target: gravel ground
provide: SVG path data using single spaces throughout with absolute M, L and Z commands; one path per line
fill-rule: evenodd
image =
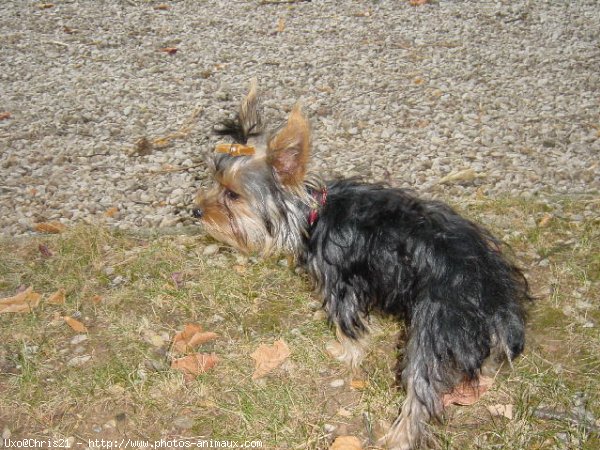
M 301 99 L 314 127 L 314 169 L 327 173 L 353 175 L 415 189 L 429 197 L 442 197 L 456 203 L 473 196 L 597 195 L 600 185 L 600 9 L 597 0 L 436 1 L 416 8 L 406 0 L 354 1 L 321 0 L 274 5 L 258 1 L 147 1 L 137 0 L 57 1 L 44 5 L 38 1 L 4 0 L 0 6 L 0 113 L 8 112 L 0 122 L 0 231 L 6 235 L 27 234 L 38 222 L 104 221 L 122 228 L 190 225 L 189 208 L 196 190 L 209 181 L 204 162 L 217 139 L 211 133 L 212 126 L 235 109 L 251 78 L 257 77 L 264 93 L 265 115 L 277 125 L 297 99 Z M 153 146 L 135 145 L 145 137 Z M 455 180 L 443 178 L 466 169 Z

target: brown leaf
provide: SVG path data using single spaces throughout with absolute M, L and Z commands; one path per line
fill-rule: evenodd
M 215 339 L 219 336 L 213 332 L 204 332 L 201 326 L 197 324 L 186 324 L 183 331 L 176 334 L 173 340 L 173 348 L 176 353 L 185 353 L 190 351 L 205 343 Z
M 153 144 L 144 136 L 136 141 L 132 150 L 131 154 L 140 156 L 144 156 L 152 154 L 153 150 Z
M 547 227 L 553 218 L 554 217 L 552 214 L 548 213 L 546 213 L 540 220 L 538 223 L 538 227 L 543 228 Z
M 79 321 L 69 316 L 63 316 L 64 321 L 75 331 L 79 333 L 84 333 L 88 331 L 85 325 Z
M 42 222 L 34 225 L 34 230 L 40 233 L 55 234 L 62 233 L 66 229 L 65 225 L 58 222 Z
M 178 49 L 179 48 L 173 47 L 166 47 L 159 50 L 162 52 L 164 52 L 170 55 L 173 55 L 177 53 Z
M 50 258 L 54 255 L 47 245 L 43 244 L 39 244 L 38 248 L 43 258 Z
M 50 296 L 46 301 L 50 304 L 58 305 L 62 305 L 66 302 L 66 297 L 65 289 L 61 288 L 52 294 Z
M 111 207 L 107 209 L 104 214 L 106 217 L 113 218 L 119 213 L 119 209 L 116 207 Z
M 487 408 L 491 415 L 496 416 L 501 416 L 505 417 L 510 420 L 514 419 L 513 418 L 513 409 L 514 405 L 510 404 L 498 404 L 494 405 L 489 405 Z
M 39 9 L 47 9 L 51 8 L 55 6 L 55 4 L 51 3 L 41 3 L 37 5 Z
M 10 118 L 11 117 L 11 113 L 9 112 L 0 112 L 0 120 L 5 120 Z
M 478 401 L 481 396 L 493 385 L 494 378 L 482 376 L 477 379 L 470 381 L 464 381 L 460 384 L 456 386 L 452 392 L 448 393 L 443 396 L 443 404 L 446 406 L 453 404 L 465 406 L 471 405 Z
M 328 450 L 362 450 L 362 446 L 361 442 L 357 437 L 351 436 L 338 436 L 334 441 Z
M 271 371 L 283 363 L 290 355 L 290 350 L 286 343 L 281 339 L 276 341 L 272 346 L 261 344 L 250 356 L 254 359 L 256 364 L 252 379 L 256 380 L 257 379 L 263 377 Z
M 213 353 L 209 354 L 205 353 L 194 353 L 194 354 L 172 360 L 171 364 L 171 368 L 183 372 L 186 381 L 191 381 L 197 376 L 213 368 L 219 361 L 218 357 Z
M 278 33 L 282 33 L 285 29 L 286 22 L 285 18 L 279 18 L 278 20 L 277 31 Z
M 14 296 L 0 299 L 0 313 L 21 312 L 30 312 L 39 305 L 41 297 L 39 293 L 34 292 L 32 287 L 30 287 Z
M 421 6 L 426 4 L 430 1 L 428 0 L 409 0 L 409 4 L 412 6 Z
M 154 6 L 154 9 L 157 10 L 167 10 L 171 7 L 169 5 L 165 4 L 161 4 Z
M 352 389 L 359 390 L 364 390 L 367 386 L 367 384 L 365 380 L 357 379 L 352 379 L 350 385 Z

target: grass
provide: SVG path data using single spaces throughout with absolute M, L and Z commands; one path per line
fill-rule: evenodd
M 14 439 L 70 438 L 75 442 L 102 439 L 158 440 L 170 437 L 262 442 L 263 448 L 325 449 L 336 434 L 354 434 L 366 443 L 392 421 L 404 394 L 393 386 L 394 351 L 399 325 L 382 319 L 363 369 L 364 388 L 351 388 L 352 375 L 325 353 L 325 343 L 333 338 L 307 280 L 275 260 L 265 261 L 244 258 L 223 246 L 217 254 L 205 255 L 204 250 L 209 243 L 203 235 L 143 236 L 110 231 L 102 227 L 78 226 L 60 235 L 0 240 L 0 297 L 12 295 L 21 287 L 30 286 L 46 296 L 63 287 L 68 297 L 64 306 L 43 303 L 30 314 L 0 314 L 0 431 Z M 435 427 L 443 448 L 512 449 L 572 448 L 599 449 L 600 439 L 581 416 L 583 410 L 596 422 L 600 416 L 598 381 L 600 377 L 600 222 L 588 212 L 598 208 L 597 200 L 554 198 L 550 201 L 509 199 L 478 199 L 461 207 L 465 214 L 487 225 L 507 241 L 526 272 L 537 300 L 532 308 L 526 353 L 514 363 L 514 370 L 502 371 L 491 390 L 476 404 L 469 407 L 450 407 L 445 422 Z M 218 354 L 221 363 L 189 383 L 168 365 L 169 341 L 188 322 L 197 322 L 220 337 L 200 350 Z M 249 355 L 262 343 L 272 344 L 276 339 L 284 339 L 292 350 L 290 359 L 266 378 L 252 381 L 253 361 Z M 63 315 L 75 316 L 89 328 L 84 341 L 61 320 Z M 488 405 L 513 405 L 513 419 L 490 415 Z M 71 365 L 76 356 L 92 357 L 81 365 Z M 181 274 L 184 284 L 177 287 L 172 274 Z M 53 256 L 43 257 L 39 245 L 48 247 Z M 551 411 L 554 418 L 540 417 L 540 410 Z M 341 388 L 331 382 L 344 379 Z

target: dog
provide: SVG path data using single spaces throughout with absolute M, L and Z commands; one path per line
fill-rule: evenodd
M 444 410 L 443 397 L 463 383 L 476 383 L 481 373 L 492 372 L 506 360 L 511 361 L 523 352 L 525 340 L 526 304 L 530 298 L 527 281 L 520 269 L 502 253 L 502 244 L 489 231 L 460 215 L 445 203 L 419 198 L 408 191 L 347 178 L 324 182 L 317 174 L 307 173 L 312 140 L 309 123 L 298 104 L 292 110 L 285 124 L 270 135 L 265 134 L 256 83 L 253 82 L 235 117 L 224 121 L 216 132 L 234 139 L 231 143 L 217 145 L 212 163 L 215 183 L 213 187 L 198 194 L 191 212 L 214 238 L 247 253 L 288 253 L 311 275 L 329 320 L 333 324 L 339 343 L 336 356 L 354 369 L 361 363 L 369 336 L 369 318 L 372 313 L 389 315 L 408 324 L 406 348 L 397 370 L 407 395 L 398 416 L 379 443 L 389 449 L 414 449 L 429 442 L 428 423 L 441 417 Z

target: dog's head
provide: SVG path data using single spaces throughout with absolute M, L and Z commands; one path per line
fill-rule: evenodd
M 192 210 L 194 217 L 200 219 L 207 232 L 215 238 L 246 252 L 269 253 L 275 249 L 295 251 L 299 243 L 297 235 L 305 220 L 300 211 L 302 205 L 310 202 L 304 183 L 310 151 L 310 129 L 308 121 L 298 104 L 292 109 L 285 124 L 270 135 L 265 134 L 262 119 L 256 82 L 252 81 L 249 92 L 242 102 L 235 118 L 224 121 L 217 133 L 232 138 L 233 142 L 218 144 L 212 161 L 214 184 L 209 190 L 199 192 Z

